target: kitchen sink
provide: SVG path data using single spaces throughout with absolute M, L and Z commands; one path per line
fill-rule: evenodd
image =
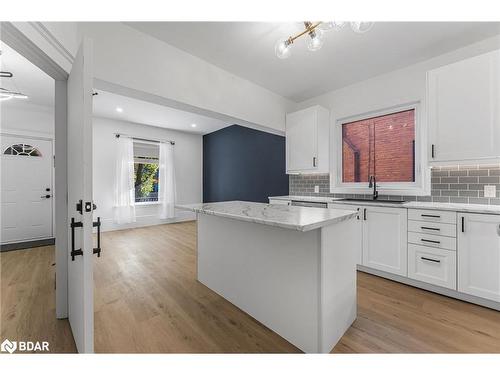
M 340 200 L 338 200 L 339 202 L 343 201 L 362 202 L 367 202 L 376 203 L 380 202 L 383 203 L 402 204 L 406 202 L 405 200 L 386 200 L 382 199 L 378 200 L 369 199 L 361 198 L 344 198 Z

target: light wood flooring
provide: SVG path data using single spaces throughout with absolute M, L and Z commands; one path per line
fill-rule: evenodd
M 102 243 L 103 255 L 94 261 L 95 297 L 95 351 L 99 353 L 263 353 L 300 352 L 295 347 L 207 288 L 196 281 L 196 222 L 181 223 L 103 233 Z M 444 353 L 477 352 L 500 353 L 500 312 L 459 301 L 363 273 L 358 272 L 358 318 L 334 349 L 333 353 Z M 54 319 L 54 250 L 51 246 L 33 249 L 8 252 L 0 254 L 1 270 L 1 339 L 50 340 L 51 352 L 74 352 L 75 348 L 67 321 Z

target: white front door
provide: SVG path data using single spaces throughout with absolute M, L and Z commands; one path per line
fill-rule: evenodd
M 53 189 L 52 185 L 53 157 L 52 141 L 16 136 L 2 136 L 1 145 L 1 244 L 53 238 Z
M 79 353 L 93 353 L 93 348 L 93 260 L 93 245 L 92 230 L 93 224 L 92 191 L 92 97 L 93 93 L 92 50 L 92 43 L 90 39 L 84 38 L 75 58 L 68 81 L 67 91 L 68 95 L 68 219 L 69 248 L 68 261 L 68 310 L 69 320 L 77 348 Z

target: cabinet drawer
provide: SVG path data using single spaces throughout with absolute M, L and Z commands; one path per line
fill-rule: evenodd
M 411 220 L 415 220 L 431 222 L 439 222 L 452 224 L 456 224 L 456 212 L 450 211 L 427 210 L 415 209 L 408 209 L 408 218 Z
M 456 253 L 451 251 L 426 247 L 418 245 L 408 244 L 408 277 L 417 280 L 436 285 L 452 289 L 456 289 Z
M 408 220 L 408 230 L 412 232 L 422 233 L 434 235 L 438 235 L 452 237 L 456 237 L 456 231 L 457 229 L 455 224 L 451 224 L 435 222 L 431 223 L 423 221 Z
M 456 249 L 456 238 L 422 233 L 408 232 L 408 242 L 414 244 L 420 245 L 428 247 L 439 248 L 455 251 Z

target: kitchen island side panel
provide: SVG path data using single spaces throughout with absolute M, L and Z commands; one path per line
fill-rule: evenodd
M 198 280 L 211 289 L 305 352 L 319 352 L 319 307 L 320 229 L 304 232 L 198 213 Z
M 359 230 L 356 219 L 350 219 L 321 229 L 321 256 L 320 263 L 321 267 L 320 278 L 321 291 L 320 304 L 320 351 L 324 353 L 330 352 L 354 321 L 357 315 L 357 281 L 356 265 L 361 244 L 359 240 Z

